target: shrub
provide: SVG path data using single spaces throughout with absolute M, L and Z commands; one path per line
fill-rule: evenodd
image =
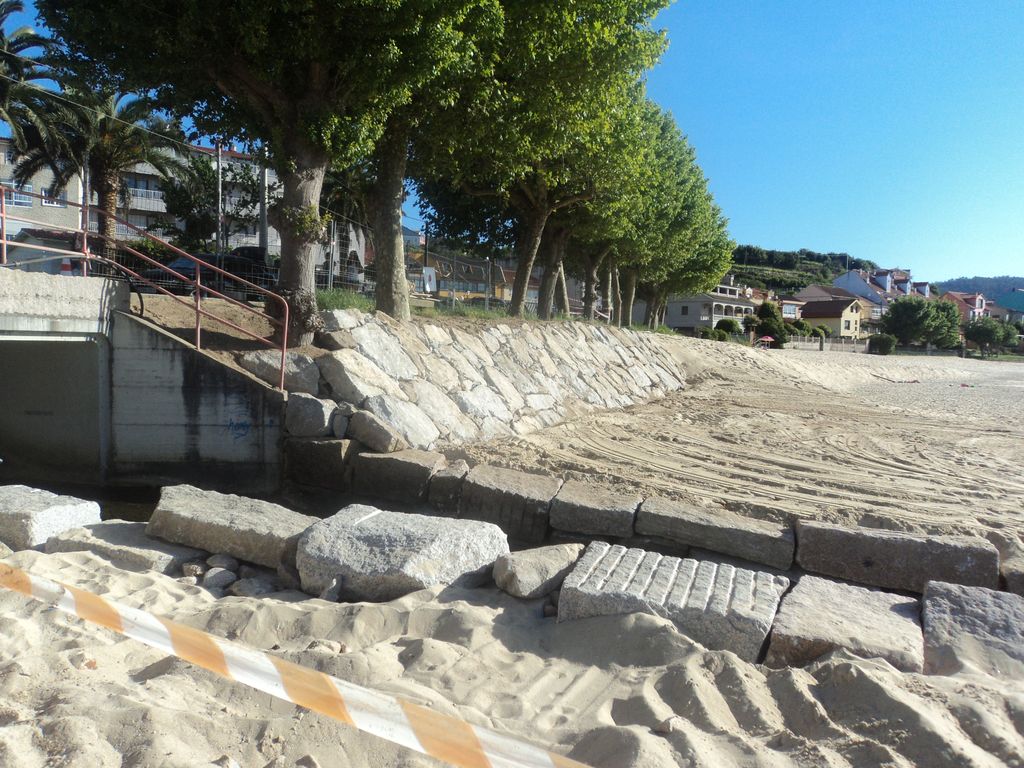
M 868 342 L 868 352 L 872 354 L 883 355 L 889 355 L 895 348 L 898 339 L 894 335 L 882 333 L 883 334 L 875 334 L 869 337 Z
M 713 339 L 720 341 L 728 341 L 731 335 L 726 331 L 717 327 L 713 332 Z
M 828 326 L 824 325 L 815 326 L 821 333 L 825 338 L 830 338 L 832 334 L 831 330 Z
M 800 332 L 800 335 L 807 336 L 812 336 L 814 328 L 812 327 L 810 323 L 803 319 L 799 319 L 792 322 L 792 326 Z
M 723 331 L 727 334 L 738 334 L 742 332 L 742 330 L 739 322 L 733 318 L 723 318 L 716 324 L 715 329 Z
M 789 335 L 782 320 L 778 307 L 773 302 L 764 301 L 755 312 L 758 319 L 755 332 L 758 337 L 769 336 L 774 339 L 773 348 L 783 348 L 785 343 L 789 341 Z
M 825 338 L 826 334 L 821 327 L 812 327 L 810 330 L 809 335 L 814 338 Z
M 788 322 L 784 322 L 784 327 L 787 333 L 792 336 L 802 336 L 801 330 L 792 323 Z
M 705 326 L 699 326 L 696 330 L 696 337 L 704 339 L 709 339 L 714 338 L 714 331 L 712 328 Z

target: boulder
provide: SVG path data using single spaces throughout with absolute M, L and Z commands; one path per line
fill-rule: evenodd
M 34 548 L 45 544 L 49 538 L 68 530 L 100 522 L 101 513 L 99 505 L 95 502 L 20 485 L 0 486 L 0 541 L 15 551 Z
M 409 447 L 404 438 L 399 432 L 372 413 L 365 411 L 357 411 L 350 417 L 347 432 L 349 437 L 364 445 L 370 450 L 383 453 L 399 451 Z
M 165 574 L 178 574 L 186 563 L 205 556 L 205 551 L 196 548 L 172 544 L 147 536 L 145 523 L 111 520 L 68 530 L 49 538 L 46 544 L 46 553 L 89 551 L 107 560 L 119 568 L 134 571 L 153 571 Z
M 921 672 L 923 667 L 923 647 L 919 601 L 915 598 L 839 582 L 805 574 L 783 599 L 775 619 L 765 663 L 770 667 L 803 666 L 838 648 L 844 648 L 859 656 L 883 658 L 902 672 Z
M 294 393 L 289 395 L 286 406 L 285 423 L 285 429 L 293 437 L 321 437 L 331 434 L 332 428 L 332 420 L 337 409 L 337 405 L 331 401 L 325 401 L 304 393 Z
M 800 521 L 797 529 L 798 545 L 796 561 L 806 570 L 868 585 L 922 593 L 927 582 L 933 580 L 977 586 L 994 587 L 998 586 L 999 558 L 995 546 L 985 539 L 961 536 L 934 536 L 865 528 L 850 528 L 818 522 Z
M 322 321 L 325 332 L 330 333 L 338 331 L 349 331 L 362 325 L 369 316 L 356 309 L 342 309 L 340 310 L 328 310 L 320 312 L 320 318 Z
M 241 578 L 232 583 L 228 588 L 228 593 L 235 596 L 244 597 L 253 597 L 271 593 L 278 590 L 278 585 L 266 578 Z
M 285 375 L 285 389 L 289 392 L 298 392 L 316 395 L 319 388 L 320 370 L 312 357 L 298 352 L 288 352 L 286 356 Z M 238 357 L 239 365 L 257 377 L 276 387 L 279 382 L 281 358 L 281 352 L 268 349 L 246 352 Z
M 304 591 L 317 596 L 337 582 L 339 599 L 352 600 L 388 601 L 420 589 L 440 585 L 476 586 L 488 579 L 494 561 L 508 550 L 506 536 L 495 526 L 487 523 L 390 512 L 363 505 L 352 505 L 310 527 L 298 540 L 297 565 Z
M 354 462 L 354 490 L 358 494 L 410 503 L 425 500 L 431 476 L 447 463 L 443 454 L 411 449 L 387 454 L 361 453 Z
M 377 323 L 371 322 L 351 330 L 352 336 L 362 354 L 392 378 L 400 380 L 409 380 L 419 375 L 419 369 L 397 339 Z
M 472 420 L 465 416 L 452 399 L 433 383 L 420 379 L 412 382 L 412 389 L 417 406 L 428 415 L 443 435 L 455 441 L 465 442 L 475 439 L 478 435 L 478 428 Z
M 284 441 L 284 452 L 287 477 L 293 482 L 302 485 L 345 490 L 351 487 L 351 468 L 353 459 L 359 452 L 361 444 L 353 440 L 329 438 L 291 438 Z
M 640 496 L 609 492 L 582 481 L 571 480 L 565 482 L 551 503 L 550 522 L 552 527 L 560 530 L 618 537 L 633 536 L 636 511 L 642 500 Z
M 924 634 L 924 671 L 928 674 L 953 674 L 961 671 L 986 673 L 1009 680 L 1024 680 L 1024 597 L 984 588 L 932 581 L 926 585 L 922 600 L 922 614 Z
M 352 349 L 356 348 L 357 344 L 350 331 L 346 330 L 339 330 L 332 332 L 318 332 L 315 336 L 315 343 L 318 347 L 332 351 L 336 351 L 342 349 Z
M 794 536 L 790 526 L 743 517 L 722 511 L 704 510 L 691 505 L 656 497 L 645 499 L 637 512 L 636 533 L 656 536 L 686 545 L 707 549 L 784 570 L 789 569 L 793 561 L 795 546 Z
M 562 544 L 520 551 L 500 556 L 494 564 L 493 577 L 498 587 L 509 594 L 519 598 L 531 599 L 543 597 L 558 589 L 584 550 L 583 544 Z
M 453 395 L 453 399 L 464 413 L 478 423 L 489 417 L 506 424 L 512 420 L 512 414 L 506 403 L 497 392 L 485 384 L 480 384 L 470 390 L 457 391 Z
M 337 410 L 336 410 L 332 418 L 331 425 L 331 434 L 337 438 L 344 438 L 347 434 L 349 424 L 350 416 Z
M 378 366 L 354 349 L 342 349 L 337 351 L 322 355 L 317 360 L 320 371 L 325 381 L 330 387 L 335 400 L 347 402 L 359 406 L 369 397 L 384 393 L 399 397 L 403 395 L 397 382 Z
M 485 465 L 479 465 L 468 472 L 463 482 L 459 507 L 460 517 L 486 521 L 496 524 L 513 539 L 528 543 L 541 543 L 548 533 L 550 503 L 563 485 L 560 479 Z
M 428 502 L 439 515 L 451 517 L 457 517 L 462 486 L 465 476 L 469 473 L 469 466 L 465 460 L 457 460 L 448 466 L 440 469 L 431 476 L 428 492 Z
M 187 485 L 163 487 L 158 504 L 147 527 L 147 534 L 175 543 L 232 555 L 239 559 L 273 568 L 277 567 L 290 542 L 316 520 L 270 502 L 198 489 Z
M 237 575 L 232 571 L 223 568 L 213 567 L 206 572 L 202 578 L 202 586 L 210 590 L 222 590 L 230 586 L 238 580 Z
M 240 567 L 239 561 L 230 555 L 225 553 L 217 553 L 207 557 L 206 564 L 212 568 L 221 568 L 235 572 L 239 571 Z
M 369 397 L 364 404 L 365 409 L 398 431 L 409 445 L 415 448 L 429 448 L 439 439 L 440 433 L 433 421 L 416 404 L 386 394 Z
M 640 612 L 655 614 L 673 621 L 681 632 L 712 650 L 729 650 L 748 662 L 756 661 L 772 624 L 781 597 L 790 583 L 785 577 L 708 562 L 665 556 L 652 552 L 593 541 L 562 584 L 558 606 L 558 622 L 595 616 Z

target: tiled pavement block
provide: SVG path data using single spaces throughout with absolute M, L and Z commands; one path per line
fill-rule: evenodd
M 563 484 L 559 479 L 485 465 L 480 465 L 470 470 L 463 483 L 459 507 L 460 517 L 475 519 L 493 523 L 501 527 L 511 539 L 527 543 L 539 543 L 544 541 L 548 531 L 550 503 Z
M 595 616 L 634 612 L 652 613 L 672 620 L 683 633 L 711 649 L 732 651 L 747 661 L 756 661 L 772 624 L 781 597 L 790 582 L 784 577 L 707 562 L 663 556 L 652 552 L 593 542 L 562 585 L 558 607 L 558 621 Z
M 432 475 L 447 463 L 443 454 L 412 449 L 386 454 L 360 453 L 353 461 L 354 493 L 390 500 L 412 502 L 425 500 Z
M 999 558 L 995 546 L 985 539 L 962 536 L 930 536 L 866 528 L 851 528 L 816 522 L 800 521 L 797 526 L 797 562 L 805 570 L 863 584 L 922 593 L 928 580 L 994 588 L 998 586 Z

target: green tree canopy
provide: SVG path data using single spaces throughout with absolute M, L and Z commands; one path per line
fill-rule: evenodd
M 926 340 L 935 333 L 938 321 L 933 303 L 919 296 L 909 296 L 897 299 L 889 307 L 882 319 L 882 329 L 885 333 L 895 336 L 902 346 Z

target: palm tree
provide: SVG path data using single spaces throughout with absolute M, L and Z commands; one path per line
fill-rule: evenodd
M 48 40 L 40 36 L 30 27 L 22 27 L 6 33 L 11 16 L 24 10 L 21 0 L 1 0 L 0 5 L 0 120 L 10 128 L 12 140 L 16 148 L 24 148 L 23 125 L 37 123 L 37 113 L 40 102 L 37 90 L 31 85 L 31 81 L 46 78 L 45 72 L 34 59 L 26 55 L 36 49 L 45 50 L 49 44 Z
M 96 193 L 101 217 L 100 233 L 105 243 L 104 256 L 113 256 L 118 204 L 125 194 L 123 175 L 142 163 L 148 163 L 161 175 L 167 177 L 184 165 L 173 152 L 181 136 L 177 126 L 157 116 L 147 99 L 109 91 L 91 91 L 69 87 L 45 101 L 41 121 L 23 125 L 25 145 L 14 171 L 15 182 L 25 183 L 42 169 L 49 169 L 55 177 L 50 192 L 55 194 L 64 189 L 75 176 L 87 175 L 90 189 Z

